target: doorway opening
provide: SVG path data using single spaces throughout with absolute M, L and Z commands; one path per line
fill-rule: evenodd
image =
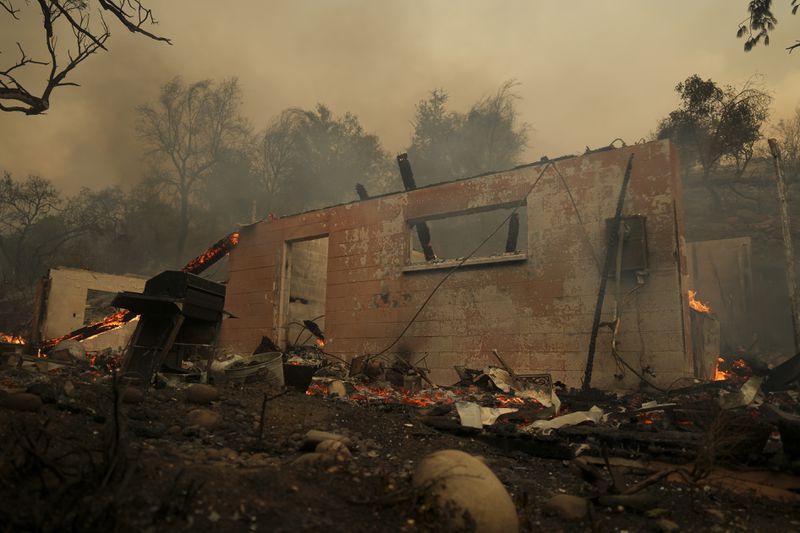
M 282 329 L 284 336 L 282 340 L 284 348 L 309 345 L 324 346 L 326 288 L 327 284 L 328 236 L 287 242 L 283 289 L 283 318 Z M 308 323 L 316 324 L 316 328 Z

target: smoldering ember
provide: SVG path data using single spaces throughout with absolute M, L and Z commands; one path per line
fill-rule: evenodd
M 224 12 L 199 0 L 190 19 L 176 7 L 142 1 L 0 2 L 0 143 L 0 486 L 0 531 L 706 531 L 800 531 L 800 309 L 796 268 L 800 230 L 800 109 L 792 33 L 797 2 L 714 2 L 716 19 L 687 27 L 693 8 L 582 6 L 579 17 L 567 3 L 496 6 L 466 0 L 453 11 L 422 1 L 398 29 L 402 7 L 355 1 L 335 8 L 256 3 Z M 622 61 L 615 39 L 577 22 L 567 35 L 513 30 L 518 20 L 553 18 L 555 11 L 620 30 L 631 60 Z M 677 32 L 662 40 L 655 27 Z

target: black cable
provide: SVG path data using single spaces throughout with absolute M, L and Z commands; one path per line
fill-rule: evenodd
M 582 217 L 571 190 L 564 177 L 554 164 L 553 167 L 565 188 L 579 223 L 579 228 L 585 244 L 587 247 L 596 265 L 598 272 L 602 274 L 602 267 L 595 251 L 591 244 L 591 242 L 584 226 Z
M 528 191 L 510 213 L 480 244 L 457 264 L 449 270 L 433 289 L 401 332 L 386 348 L 375 354 L 370 354 L 366 356 L 366 361 L 384 354 L 398 343 L 413 324 L 434 295 L 449 277 L 453 274 L 501 229 L 519 209 L 524 203 L 538 184 L 548 168 L 555 167 L 554 163 L 548 162 L 544 167 Z

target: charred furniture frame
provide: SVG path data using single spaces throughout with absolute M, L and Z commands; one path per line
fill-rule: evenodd
M 128 309 L 140 316 L 139 322 L 126 349 L 122 370 L 125 375 L 148 388 L 156 372 L 163 371 L 179 374 L 188 374 L 181 365 L 186 359 L 201 358 L 206 360 L 206 371 L 213 360 L 213 353 L 222 317 L 226 286 L 189 273 L 178 271 L 166 271 L 145 282 L 144 293 L 122 292 L 114 300 L 113 305 Z

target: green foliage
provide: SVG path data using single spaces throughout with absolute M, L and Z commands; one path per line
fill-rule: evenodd
M 440 89 L 432 91 L 429 97 L 417 103 L 412 142 L 407 151 L 419 183 L 428 183 L 505 169 L 515 165 L 527 143 L 527 125 L 519 122 L 516 106 L 517 96 L 513 90 L 516 85 L 512 80 L 502 85 L 494 95 L 482 99 L 475 103 L 466 114 L 447 110 L 448 93 Z
M 711 80 L 705 80 L 694 74 L 674 88 L 680 97 L 680 106 L 659 123 L 657 138 L 671 138 L 681 149 L 682 160 L 688 172 L 696 164 L 700 165 L 702 178 L 706 180 L 722 160 L 734 163 L 739 173 L 743 172 L 753 154 L 755 143 L 762 138 L 762 128 L 769 115 L 770 95 L 758 89 L 750 81 L 739 89 L 729 86 L 721 87 Z

